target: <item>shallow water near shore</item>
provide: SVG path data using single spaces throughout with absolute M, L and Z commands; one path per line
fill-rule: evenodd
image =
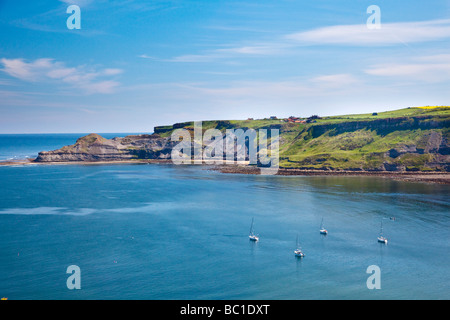
M 12 299 L 449 299 L 450 202 L 448 185 L 413 183 L 370 177 L 295 177 L 225 174 L 195 166 L 122 164 L 95 166 L 85 165 L 0 167 L 0 295 Z M 81 290 L 68 290 L 66 268 L 75 264 L 81 269 Z M 369 290 L 366 285 L 369 265 L 378 265 L 381 270 L 381 290 Z M 260 242 L 249 242 L 248 234 L 252 217 Z M 306 257 L 300 260 L 294 256 L 297 233 Z M 377 242 L 381 222 L 389 243 L 385 245 Z M 325 236 L 318 234 L 322 217 L 329 234 Z

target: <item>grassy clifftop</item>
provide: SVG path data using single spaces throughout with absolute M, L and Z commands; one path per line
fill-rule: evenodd
M 216 128 L 222 130 L 237 128 L 247 129 L 276 128 L 280 129 L 280 166 L 286 168 L 341 170 L 420 171 L 450 171 L 450 106 L 440 107 L 417 107 L 377 113 L 335 116 L 309 119 L 298 119 L 294 121 L 282 119 L 240 120 L 218 121 L 203 121 L 203 129 Z M 173 130 L 179 128 L 193 129 L 193 121 L 174 125 L 154 128 L 156 133 L 164 137 L 169 137 Z
M 281 148 L 282 166 L 293 168 L 324 168 L 348 170 L 429 171 L 449 171 L 449 142 L 450 108 L 445 106 L 440 108 L 412 108 L 380 113 L 376 115 L 369 114 L 344 116 L 324 118 L 309 126 L 302 127 L 298 133 L 293 132 L 284 135 L 286 139 Z

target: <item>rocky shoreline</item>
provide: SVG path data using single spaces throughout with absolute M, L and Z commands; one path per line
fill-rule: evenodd
M 297 169 L 293 169 L 279 168 L 276 175 L 283 176 L 366 176 L 388 178 L 405 181 L 418 182 L 424 182 L 446 184 L 450 184 L 450 172 L 404 172 L 382 171 L 354 171 L 332 170 L 319 170 Z M 260 168 L 252 166 L 223 165 L 225 166 L 216 166 L 212 169 L 223 173 L 240 174 L 260 174 Z
M 279 168 L 276 175 L 283 176 L 366 176 L 386 178 L 403 181 L 433 183 L 446 184 L 450 184 L 450 172 L 404 172 L 382 171 L 354 171 L 332 170 L 318 170 L 296 169 Z M 18 160 L 0 161 L 0 166 L 46 165 L 109 165 L 132 164 L 173 164 L 170 159 L 145 159 L 123 160 L 97 161 L 66 161 L 44 162 L 35 161 L 35 159 L 22 159 Z M 222 173 L 233 174 L 261 174 L 261 168 L 248 165 L 217 165 L 215 166 L 205 165 L 205 169 L 217 171 Z

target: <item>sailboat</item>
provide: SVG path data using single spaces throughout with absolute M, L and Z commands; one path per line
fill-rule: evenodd
M 322 220 L 320 230 L 320 234 L 327 235 L 328 233 L 328 231 L 324 228 L 323 223 L 323 217 Z
M 259 239 L 259 237 L 258 236 L 254 234 L 253 226 L 254 220 L 254 218 L 252 218 L 252 221 L 250 229 L 249 236 L 250 241 L 258 241 Z
M 299 245 L 298 236 L 297 234 L 296 245 L 297 247 L 295 251 L 294 252 L 295 256 L 297 257 L 301 257 L 301 258 L 305 256 L 305 255 L 302 250 L 300 246 Z
M 380 233 L 377 239 L 378 241 L 378 242 L 387 244 L 388 242 L 387 237 L 386 239 L 383 235 L 383 224 L 381 219 L 381 224 Z

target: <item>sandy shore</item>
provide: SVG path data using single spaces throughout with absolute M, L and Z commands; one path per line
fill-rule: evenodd
M 450 172 L 399 172 L 377 171 L 336 171 L 293 169 L 280 168 L 276 175 L 287 176 L 369 176 L 387 178 L 405 181 L 450 184 Z M 102 165 L 125 164 L 172 164 L 172 160 L 143 159 L 137 160 L 105 161 L 84 161 L 62 162 L 34 162 L 34 159 L 21 159 L 23 160 L 0 161 L 0 166 L 36 165 Z M 261 174 L 260 168 L 252 166 L 242 165 L 223 165 L 219 166 L 207 166 L 208 169 L 218 171 L 223 173 L 238 174 Z

